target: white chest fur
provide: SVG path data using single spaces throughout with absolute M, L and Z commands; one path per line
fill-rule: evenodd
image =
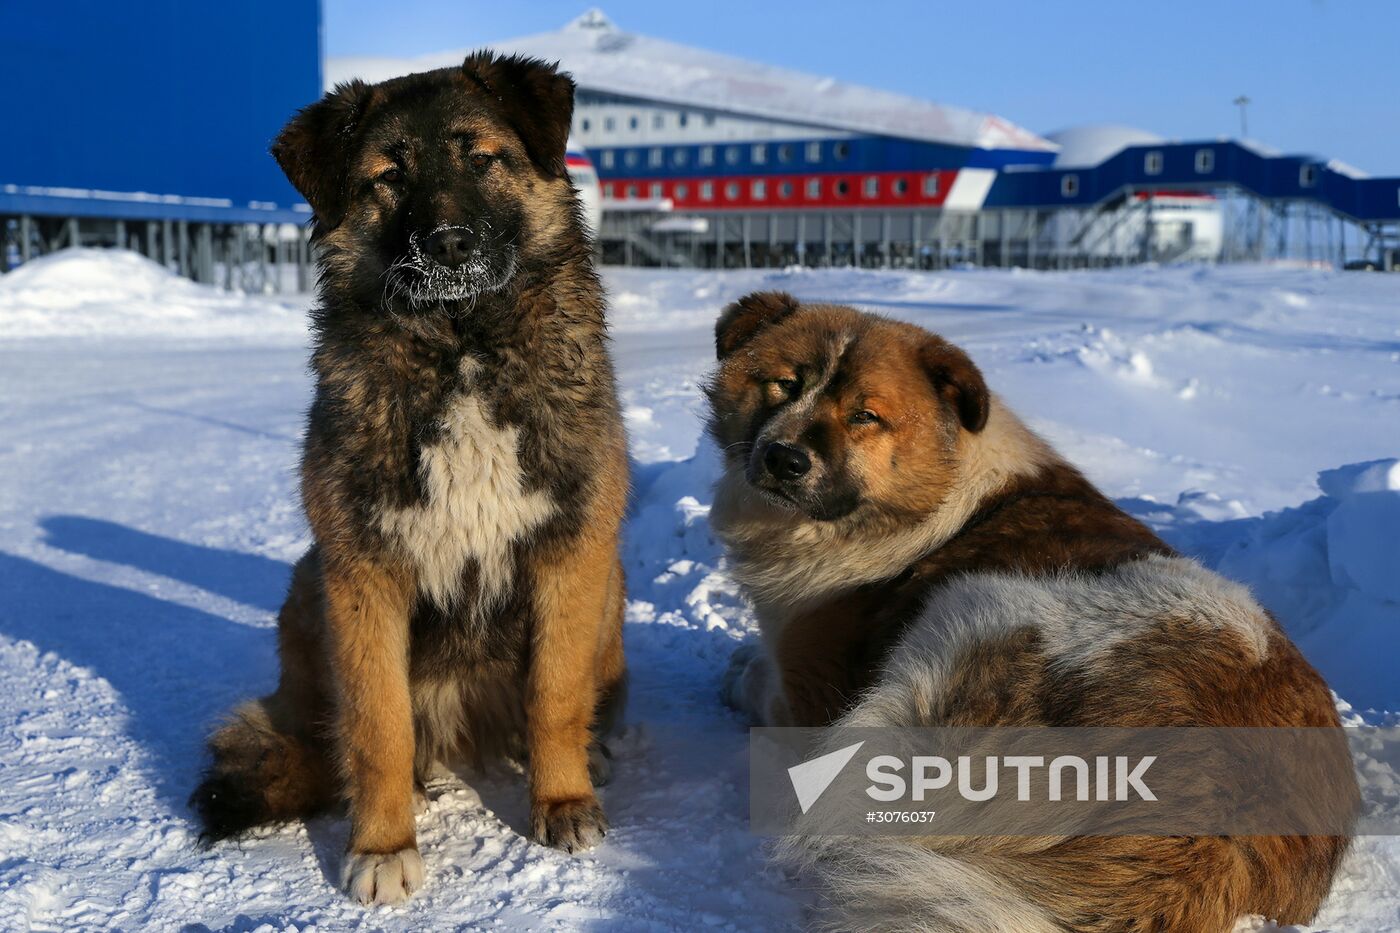
M 446 609 L 456 597 L 467 561 L 476 561 L 480 593 L 477 608 L 486 608 L 506 593 L 514 572 L 510 546 L 545 522 L 555 510 L 551 499 L 542 491 L 525 492 L 518 452 L 518 428 L 497 426 L 478 397 L 463 393 L 450 404 L 443 417 L 438 441 L 420 453 L 419 469 L 427 501 L 408 508 L 382 510 L 378 518 L 382 531 L 400 547 L 417 571 L 420 591 Z

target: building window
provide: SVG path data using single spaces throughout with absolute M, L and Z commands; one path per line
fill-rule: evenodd
M 781 144 L 777 150 L 777 155 L 779 162 L 785 163 L 789 163 L 793 160 L 794 154 L 793 146 L 790 144 Z
M 874 198 L 879 196 L 879 178 L 875 176 L 867 176 L 863 182 L 863 193 L 865 198 Z
M 1159 151 L 1150 151 L 1144 155 L 1144 170 L 1147 175 L 1158 175 L 1162 173 L 1163 167 L 1163 153 Z
M 638 165 L 639 157 L 637 150 L 627 150 L 624 155 L 624 164 L 629 168 L 634 168 Z
M 753 164 L 764 164 L 767 160 L 767 146 L 764 144 L 754 144 L 751 149 L 751 157 Z
M 663 195 L 663 187 L 661 183 L 657 182 L 650 183 L 649 192 L 649 196 L 654 199 L 660 199 Z
M 633 114 L 628 121 L 630 130 L 635 131 L 639 128 L 639 117 Z
M 939 176 L 936 174 L 928 174 L 924 176 L 922 187 L 924 196 L 928 198 L 933 198 L 938 196 L 940 188 Z
M 652 122 L 653 129 L 660 129 L 664 128 L 664 113 L 657 113 L 653 115 Z
M 805 143 L 805 158 L 807 162 L 812 163 L 820 162 L 821 158 L 821 143 L 817 141 Z
M 1317 168 L 1313 165 L 1305 165 L 1300 168 L 1299 177 L 1299 183 L 1301 187 L 1308 188 L 1314 187 L 1317 182 Z
M 609 116 L 604 119 L 604 130 L 610 132 L 614 131 L 616 126 L 616 122 L 614 117 Z
M 689 195 L 688 185 L 684 183 L 677 183 L 674 188 L 674 197 L 678 200 L 685 200 Z
M 706 201 L 712 201 L 714 198 L 714 187 L 713 182 L 708 181 L 701 183 L 700 190 L 700 199 Z
M 712 113 L 706 113 L 704 116 L 704 124 L 707 126 L 713 126 L 716 121 L 716 116 Z
M 814 200 L 820 199 L 821 195 L 821 180 L 814 178 L 807 180 L 805 189 L 807 199 Z
M 836 181 L 834 188 L 835 194 L 839 197 L 846 197 L 849 193 L 850 187 L 848 182 L 845 179 Z
M 728 146 L 725 150 L 725 162 L 730 165 L 735 165 L 739 162 L 741 155 L 739 147 L 735 146 Z
M 794 187 L 791 181 L 784 181 L 779 184 L 778 192 L 780 198 L 786 200 L 792 198 L 794 191 Z
M 892 191 L 895 196 L 902 197 L 906 195 L 908 190 L 908 183 L 906 179 L 902 178 L 896 178 L 892 183 Z
M 614 167 L 615 161 L 615 154 L 613 150 L 603 150 L 600 156 L 600 162 L 603 168 L 610 169 Z
M 659 147 L 654 147 L 650 150 L 648 163 L 650 167 L 660 167 L 664 165 L 664 150 Z
M 767 195 L 766 190 L 766 182 L 763 180 L 754 180 L 751 184 L 750 196 L 754 200 L 766 200 Z
M 688 161 L 688 150 L 685 148 L 677 148 L 673 151 L 672 158 L 673 165 L 677 167 L 684 167 Z
M 605 198 L 613 198 L 614 194 L 614 185 L 611 183 L 605 183 L 602 187 L 602 193 Z
M 1064 198 L 1071 198 L 1077 196 L 1079 189 L 1079 179 L 1077 174 L 1071 174 L 1062 175 L 1061 184 L 1061 193 Z
M 589 118 L 583 118 L 581 122 L 581 128 L 583 132 L 588 132 L 591 128 L 591 122 Z
M 1197 173 L 1205 174 L 1210 173 L 1214 170 L 1215 154 L 1212 149 L 1198 149 L 1195 154 L 1195 169 Z
M 850 156 L 850 145 L 846 142 L 837 142 L 833 147 L 833 155 L 837 161 L 844 161 Z
M 636 199 L 639 195 L 639 190 L 637 184 L 629 184 L 626 189 L 626 197 L 629 199 Z
M 677 117 L 678 125 L 682 128 L 686 127 L 688 123 L 688 114 L 684 112 L 680 112 Z
M 737 182 L 730 182 L 725 185 L 724 192 L 726 199 L 732 201 L 737 199 L 739 195 L 739 186 Z
M 715 150 L 713 146 L 703 146 L 699 149 L 698 158 L 699 165 L 705 166 L 714 165 Z

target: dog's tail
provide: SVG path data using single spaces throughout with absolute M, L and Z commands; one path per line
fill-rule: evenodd
M 327 681 L 318 636 L 323 610 L 318 550 L 313 546 L 294 568 L 287 598 L 279 614 L 278 635 L 282 674 L 277 692 L 258 700 L 243 703 L 209 740 L 213 762 L 189 801 L 203 825 L 202 839 L 207 843 L 237 835 L 257 825 L 307 817 L 337 802 L 340 784 L 329 756 L 331 744 L 324 731 L 331 709 L 322 685 Z
M 1347 847 L 1346 837 L 1260 836 L 890 837 L 792 836 L 778 844 L 781 860 L 816 882 L 824 897 L 817 907 L 819 927 L 849 931 L 923 931 L 935 933 L 1230 933 L 1242 917 L 1260 914 L 1284 925 L 1311 921 L 1329 889 L 1332 875 Z
M 780 861 L 815 883 L 822 896 L 816 907 L 814 929 L 850 931 L 888 931 L 892 933 L 1066 933 L 1064 927 L 1007 881 L 1005 867 L 976 862 L 923 847 L 911 841 L 870 838 L 833 839 L 837 844 L 814 844 L 811 838 L 792 837 L 779 845 Z
M 232 719 L 211 737 L 209 745 L 215 759 L 189 801 L 203 825 L 202 839 L 207 843 L 235 836 L 255 826 L 310 816 L 330 806 L 336 800 L 334 774 L 321 744 L 286 728 L 277 715 L 276 696 L 245 703 L 233 712 Z
M 795 836 L 783 839 L 776 849 L 781 863 L 815 885 L 821 896 L 815 907 L 814 929 L 906 933 L 1066 933 L 1067 928 L 1050 912 L 1027 896 L 1017 879 L 1023 872 L 1015 859 L 989 852 L 939 851 L 908 838 Z

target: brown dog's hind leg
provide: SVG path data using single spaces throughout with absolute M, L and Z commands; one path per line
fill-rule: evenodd
M 280 682 L 276 693 L 241 705 L 209 741 L 213 762 L 189 801 L 202 823 L 201 839 L 207 843 L 236 835 L 259 824 L 296 819 L 313 814 L 335 803 L 339 788 L 329 756 L 329 743 L 323 731 L 329 717 L 326 676 L 320 641 L 323 608 L 319 562 L 315 548 L 298 562 L 279 619 Z

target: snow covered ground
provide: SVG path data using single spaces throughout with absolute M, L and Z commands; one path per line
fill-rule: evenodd
M 232 296 L 189 284 L 132 255 L 70 251 L 0 278 L 0 930 L 134 929 L 782 929 L 800 922 L 800 896 L 764 866 L 760 840 L 746 831 L 746 731 L 716 700 L 725 659 L 752 625 L 706 526 L 714 453 L 700 440 L 699 382 L 711 363 L 711 324 L 720 305 L 753 288 L 784 288 L 806 299 L 840 300 L 926 324 L 968 348 L 1004 397 L 1124 504 L 1176 544 L 1256 589 L 1332 683 L 1354 722 L 1395 723 L 1400 713 L 1400 468 L 1384 459 L 1400 456 L 1400 278 L 1279 268 L 1143 269 L 1097 273 L 681 272 L 606 270 L 635 465 L 635 500 L 625 544 L 631 591 L 626 641 L 635 686 L 614 783 L 603 792 L 614 830 L 600 849 L 575 859 L 524 841 L 524 786 L 518 774 L 438 775 L 420 837 L 431 877 L 408 907 L 368 912 L 345 901 L 330 882 L 346 832 L 329 817 L 202 853 L 184 803 L 200 765 L 204 729 L 236 700 L 271 688 L 275 674 L 272 622 L 292 562 L 308 542 L 295 497 L 295 460 L 308 391 L 303 300 Z M 1315 929 L 1400 932 L 1400 839 L 1361 840 Z

